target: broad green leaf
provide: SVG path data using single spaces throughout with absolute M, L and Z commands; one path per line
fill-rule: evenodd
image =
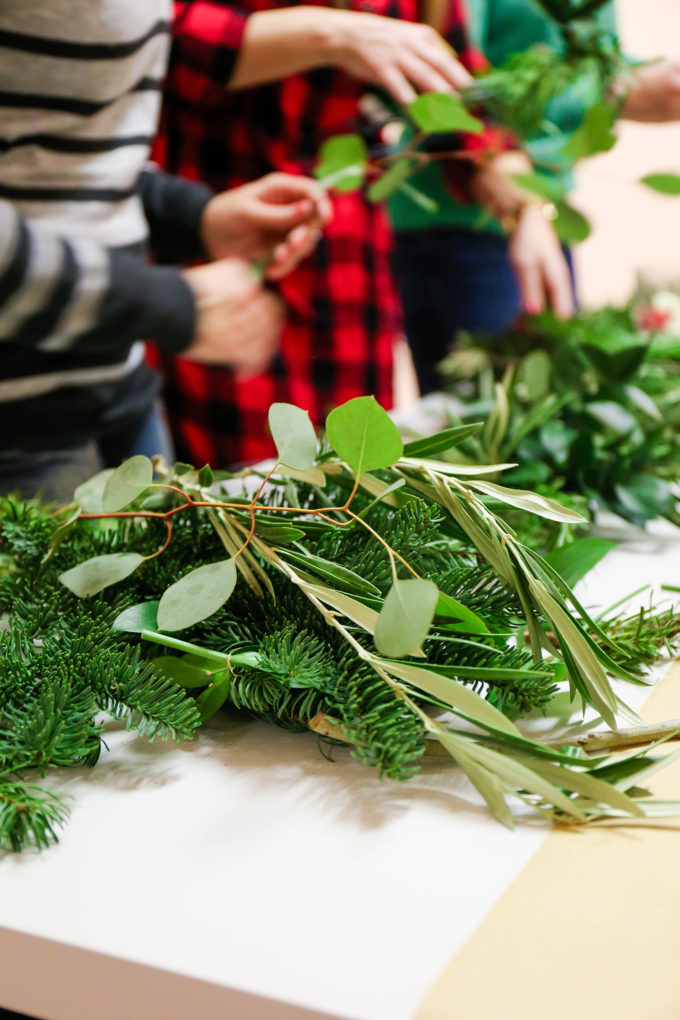
M 231 673 L 227 670 L 215 678 L 214 683 L 197 698 L 196 704 L 203 722 L 207 721 L 210 718 L 224 705 L 228 698 L 229 694 Z
M 662 415 L 656 403 L 646 392 L 635 386 L 629 385 L 623 387 L 626 395 L 633 405 L 644 413 L 653 421 L 662 421 Z
M 527 191 L 541 196 L 553 202 L 560 201 L 564 199 L 567 193 L 564 184 L 558 179 L 539 172 L 526 173 L 514 174 L 513 178 L 521 188 Z
M 618 502 L 625 513 L 641 521 L 651 520 L 668 512 L 674 507 L 676 501 L 671 484 L 665 480 L 649 474 L 638 474 L 628 479 L 626 483 L 615 486 L 615 492 Z
M 327 439 L 333 449 L 357 475 L 380 468 L 393 466 L 402 455 L 403 447 L 399 431 L 385 411 L 371 395 L 353 399 L 330 412 L 326 425 Z
M 587 520 L 578 513 L 549 498 L 536 493 L 508 488 L 494 483 L 481 481 L 470 481 L 469 486 L 474 489 L 514 507 L 525 510 L 538 516 L 559 522 L 575 524 L 585 524 Z
M 639 426 L 637 420 L 625 407 L 613 401 L 590 401 L 585 406 L 586 413 L 599 422 L 609 428 L 618 435 L 622 436 L 627 434 Z
M 282 549 L 279 554 L 286 562 L 290 562 L 293 566 L 333 582 L 343 589 L 347 589 L 361 595 L 380 595 L 380 589 L 353 571 L 348 568 L 312 554 L 303 553 L 290 549 Z
M 414 173 L 418 165 L 414 160 L 403 159 L 394 163 L 376 180 L 367 188 L 367 196 L 371 202 L 379 202 L 385 200 L 395 191 Z
M 483 427 L 483 422 L 457 426 L 438 432 L 431 436 L 421 438 L 404 444 L 403 455 L 409 458 L 422 458 L 454 448 L 466 439 L 475 434 Z
M 662 194 L 669 196 L 680 196 L 680 175 L 673 173 L 655 173 L 646 176 L 641 179 L 641 183 L 654 190 Z
M 320 180 L 325 187 L 333 187 L 338 193 L 360 189 L 364 181 L 366 166 L 370 156 L 363 140 L 358 134 L 345 134 L 333 137 L 324 142 L 319 152 L 319 162 L 314 171 L 314 175 Z
M 158 626 L 160 630 L 172 632 L 192 626 L 212 615 L 228 600 L 234 589 L 237 578 L 236 564 L 234 558 L 200 566 L 187 574 L 168 588 L 161 598 L 158 609 Z
M 140 633 L 144 631 L 154 631 L 158 629 L 157 617 L 159 601 L 149 601 L 134 605 L 120 613 L 113 622 L 111 629 L 133 633 Z
M 186 662 L 185 658 L 168 655 L 152 659 L 151 664 L 158 673 L 185 688 L 189 689 L 206 686 L 214 681 L 215 669 L 215 664 L 206 661 L 205 667 Z
M 299 586 L 307 593 L 315 597 L 320 601 L 334 608 L 370 633 L 374 633 L 379 613 L 369 607 L 345 594 L 320 585 L 316 585 L 303 581 Z
M 479 119 L 469 114 L 460 98 L 448 93 L 439 93 L 431 92 L 419 96 L 408 105 L 407 110 L 410 117 L 421 131 L 428 134 L 455 132 L 462 132 L 478 134 L 484 130 L 484 125 Z
M 103 495 L 106 484 L 114 472 L 114 468 L 108 468 L 101 471 L 76 488 L 74 495 L 74 499 L 79 503 L 84 513 L 103 513 Z
M 439 592 L 435 615 L 446 619 L 456 621 L 454 625 L 449 624 L 448 629 L 468 633 L 489 633 L 489 628 L 479 616 L 457 600 L 442 592 Z
M 153 466 L 151 461 L 147 456 L 137 455 L 123 462 L 119 467 L 115 469 L 105 484 L 102 503 L 104 512 L 109 513 L 118 511 L 128 506 L 147 488 L 153 483 Z
M 524 357 L 520 363 L 517 374 L 517 383 L 522 385 L 525 389 L 527 398 L 532 403 L 542 399 L 549 393 L 551 385 L 552 367 L 551 359 L 547 351 L 536 349 Z
M 451 678 L 409 663 L 379 659 L 374 657 L 372 661 L 381 666 L 391 675 L 406 682 L 447 705 L 470 721 L 516 737 L 521 737 L 519 730 L 506 716 L 472 689 Z
M 291 404 L 285 403 L 273 403 L 269 410 L 268 420 L 272 436 L 277 449 L 279 462 L 297 471 L 308 471 L 314 464 L 317 452 L 317 441 L 315 431 L 307 412 Z
M 574 244 L 583 242 L 590 236 L 591 228 L 587 218 L 567 202 L 563 201 L 554 203 L 558 215 L 553 221 L 553 225 L 561 241 L 565 244 Z
M 588 536 L 554 549 L 546 554 L 544 558 L 563 579 L 569 587 L 573 587 L 606 556 L 609 551 L 616 547 L 617 543 L 594 536 Z
M 617 109 L 615 105 L 605 102 L 601 102 L 588 107 L 580 126 L 573 132 L 563 149 L 563 154 L 570 160 L 575 162 L 593 155 L 611 150 L 617 142 L 617 137 L 613 130 L 617 115 Z
M 89 597 L 124 579 L 134 572 L 144 560 L 143 556 L 135 552 L 102 555 L 85 561 L 59 575 L 59 580 L 76 595 L 81 598 Z
M 394 581 L 377 620 L 374 638 L 376 647 L 381 654 L 395 658 L 419 654 L 430 629 L 439 597 L 437 586 L 428 580 L 414 578 Z

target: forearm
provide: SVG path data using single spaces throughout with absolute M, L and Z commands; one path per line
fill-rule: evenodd
M 201 222 L 206 206 L 214 194 L 206 185 L 150 168 L 143 171 L 140 177 L 138 188 L 150 232 L 151 249 L 157 262 L 163 264 L 186 263 L 205 256 L 201 235 Z
M 169 351 L 183 350 L 191 341 L 195 324 L 195 304 L 190 290 L 176 270 L 146 266 L 142 259 L 123 252 L 111 251 L 89 241 L 56 235 L 20 215 L 11 203 L 0 201 L 0 353 L 4 342 L 54 352 L 66 352 L 87 345 L 88 350 L 99 350 L 107 356 L 116 351 L 124 357 L 134 341 L 141 338 L 153 339 Z
M 248 20 L 240 52 L 228 88 L 239 89 L 274 81 L 319 67 L 336 64 L 343 42 L 343 30 L 348 18 L 362 17 L 359 13 L 304 6 L 256 12 Z

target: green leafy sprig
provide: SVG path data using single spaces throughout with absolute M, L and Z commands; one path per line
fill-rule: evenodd
M 95 641 L 100 660 L 83 644 L 79 669 L 86 704 L 83 754 L 98 754 L 99 738 L 88 726 L 97 704 L 110 710 L 117 696 L 133 726 L 138 724 L 133 701 L 143 695 L 152 718 L 174 712 L 168 735 L 185 734 L 227 702 L 281 725 L 310 729 L 328 739 L 350 743 L 362 759 L 393 778 L 408 778 L 433 740 L 459 763 L 500 821 L 513 824 L 506 796 L 514 795 L 552 819 L 582 822 L 607 815 L 643 817 L 646 803 L 624 793 L 649 763 L 644 755 L 615 785 L 595 775 L 601 762 L 529 741 L 501 708 L 506 705 L 514 711 L 543 703 L 561 677 L 613 726 L 617 712 L 627 712 L 612 692 L 606 670 L 634 682 L 637 677 L 615 663 L 616 641 L 602 647 L 600 626 L 585 612 L 554 568 L 523 545 L 485 502 L 489 495 L 520 510 L 568 523 L 581 519 L 549 499 L 484 481 L 498 466 L 447 465 L 430 457 L 471 435 L 469 426 L 404 446 L 393 424 L 372 398 L 358 398 L 332 412 L 321 451 L 306 414 L 288 405 L 275 405 L 269 418 L 280 459 L 249 494 L 222 499 L 211 490 L 212 472 L 178 464 L 150 482 L 150 464 L 137 457 L 79 489 L 80 508 L 42 540 L 45 574 L 24 573 L 20 559 L 3 581 L 15 594 L 11 614 L 27 633 L 53 634 L 56 623 L 46 610 L 62 590 L 65 610 L 57 614 L 58 627 Z M 29 705 L 16 692 L 30 688 L 23 651 L 14 650 L 16 680 L 6 684 L 4 767 L 18 783 L 27 765 L 44 768 L 69 756 L 29 760 L 19 757 L 10 705 Z M 104 616 L 117 591 L 125 601 L 106 640 L 93 624 L 93 610 Z M 61 669 L 69 669 L 76 645 L 61 648 Z M 107 676 L 101 659 L 115 645 L 124 658 L 110 661 Z M 4 835 L 7 846 L 27 839 L 15 826 Z M 95 545 L 98 555 L 78 558 L 78 549 Z M 51 641 L 34 655 L 53 655 Z M 42 676 L 62 676 L 43 664 Z M 165 654 L 150 657 L 160 644 Z

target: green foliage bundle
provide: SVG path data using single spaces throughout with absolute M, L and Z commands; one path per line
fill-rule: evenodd
M 504 66 L 490 69 L 479 77 L 465 93 L 466 103 L 478 105 L 522 140 L 531 140 L 552 127 L 545 119 L 549 103 L 577 81 L 590 83 L 599 100 L 589 111 L 581 127 L 570 141 L 570 155 L 575 159 L 611 148 L 615 141 L 612 128 L 618 116 L 621 92 L 629 73 L 629 64 L 620 49 L 618 39 L 598 25 L 593 15 L 609 0 L 537 0 L 538 4 L 559 27 L 563 42 L 563 52 L 558 52 L 543 44 L 536 44 L 524 52 L 513 54 Z M 619 85 L 617 97 L 613 87 Z
M 10 499 L 0 502 L 0 613 L 4 613 L 0 645 L 0 847 L 13 850 L 49 844 L 65 817 L 64 804 L 35 778 L 55 766 L 93 766 L 100 754 L 102 710 L 150 738 L 186 738 L 225 704 L 282 727 L 316 732 L 322 740 L 349 743 L 360 759 L 393 780 L 408 779 L 428 747 L 437 744 L 456 760 L 503 824 L 513 825 L 505 795 L 512 794 L 553 820 L 579 822 L 665 810 L 641 800 L 635 779 L 659 761 L 640 750 L 619 769 L 617 761 L 544 746 L 523 736 L 512 720 L 516 715 L 545 707 L 561 680 L 613 725 L 616 713 L 627 712 L 611 690 L 604 671 L 638 682 L 637 663 L 616 664 L 621 653 L 614 631 L 591 620 L 552 566 L 523 545 L 481 499 L 489 490 L 484 467 L 450 467 L 428 458 L 465 440 L 477 427 L 465 426 L 404 446 L 393 424 L 372 398 L 359 398 L 331 413 L 321 451 L 307 414 L 289 405 L 274 405 L 269 417 L 280 460 L 250 491 L 228 496 L 215 495 L 211 469 L 156 465 L 161 479 L 154 482 L 151 461 L 138 456 L 80 486 L 73 507 L 59 513 Z M 576 515 L 541 497 L 492 485 L 496 498 L 564 522 Z
M 676 489 L 680 471 L 680 342 L 670 334 L 651 334 L 638 329 L 631 309 L 606 309 L 578 314 L 572 321 L 562 321 L 549 314 L 538 316 L 498 337 L 463 336 L 461 348 L 450 355 L 441 367 L 449 388 L 466 401 L 463 421 L 487 418 L 485 429 L 462 442 L 458 451 L 476 463 L 516 462 L 517 466 L 503 476 L 508 484 L 535 488 L 577 509 L 606 509 L 641 527 L 658 516 L 680 525 Z M 545 527 L 535 531 L 537 546 L 550 540 Z

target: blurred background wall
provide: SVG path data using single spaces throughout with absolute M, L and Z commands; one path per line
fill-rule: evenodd
M 610 153 L 585 162 L 578 173 L 579 186 L 573 197 L 574 202 L 589 218 L 593 226 L 593 235 L 577 249 L 577 272 L 582 302 L 586 305 L 599 305 L 609 302 L 624 302 L 635 285 L 637 271 L 663 282 L 675 280 L 680 284 L 680 198 L 663 198 L 635 182 L 651 171 L 680 171 L 680 125 L 652 126 L 621 122 L 620 141 Z M 625 49 L 630 55 L 649 58 L 665 55 L 680 59 L 680 0 L 619 0 L 620 29 Z

